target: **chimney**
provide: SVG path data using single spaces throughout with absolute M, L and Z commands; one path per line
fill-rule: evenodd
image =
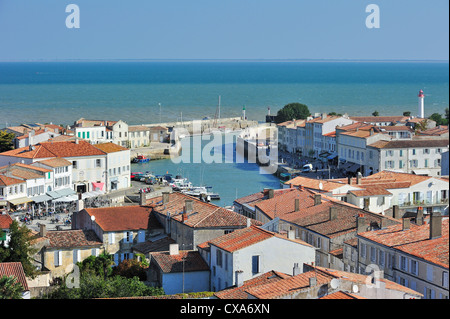
M 293 276 L 299 275 L 301 273 L 298 263 L 294 263 L 293 272 Z
M 192 213 L 193 211 L 193 200 L 185 200 L 185 213 L 188 214 Z
M 188 216 L 186 212 L 184 211 L 182 214 L 182 223 L 186 223 L 185 222 L 188 218 Z
M 348 178 L 348 185 L 352 185 L 352 178 L 350 175 Z
M 295 230 L 289 230 L 287 233 L 287 238 L 290 239 L 295 239 Z
M 251 227 L 251 219 L 250 218 L 246 218 L 246 227 Z
M 79 212 L 84 209 L 84 202 L 82 198 L 82 193 L 78 193 L 78 199 L 76 203 L 76 211 Z
M 140 206 L 145 206 L 146 204 L 146 194 L 143 192 L 141 192 L 140 195 Z
M 365 214 L 359 213 L 356 221 L 357 233 L 361 233 L 367 231 L 366 219 L 364 215 Z
M 361 184 L 361 180 L 362 176 L 361 172 L 358 172 L 357 175 L 357 184 L 360 185 Z
M 320 205 L 321 203 L 321 195 L 319 194 L 315 194 L 314 197 L 314 206 Z
M 168 203 L 169 201 L 169 192 L 164 192 L 162 193 L 163 205 L 164 205 Z
M 393 209 L 393 218 L 395 219 L 399 219 L 401 218 L 400 213 L 399 207 L 398 205 L 394 205 L 392 209 Z
M 268 198 L 270 199 L 274 197 L 274 189 L 269 189 L 268 192 Z
M 331 206 L 329 212 L 329 219 L 332 220 L 338 219 L 337 218 L 337 216 L 338 210 L 336 206 Z
M 295 200 L 295 207 L 294 211 L 297 212 L 299 211 L 299 200 L 297 197 Z
M 408 218 L 402 218 L 402 229 L 403 231 L 411 229 L 410 228 L 410 219 Z
M 442 236 L 442 217 L 439 213 L 433 212 L 430 215 L 429 228 L 430 226 L 430 234 L 429 239 L 434 239 L 438 238 Z
M 243 271 L 241 270 L 239 270 L 235 272 L 235 283 L 236 287 L 240 287 L 244 284 L 243 275 Z
M 47 233 L 46 225 L 44 224 L 40 224 L 40 233 L 39 233 L 41 237 L 45 237 Z
M 419 226 L 424 224 L 424 218 L 423 207 L 418 207 L 417 210 L 416 220 L 416 224 L 419 225 Z
M 370 130 L 370 136 L 373 136 L 374 134 L 374 130 L 372 127 Z
M 179 253 L 179 245 L 177 244 L 170 244 L 169 247 L 169 253 L 172 257 L 174 255 L 178 255 Z
M 310 277 L 309 280 L 309 286 L 312 287 L 316 286 L 317 284 L 317 277 Z

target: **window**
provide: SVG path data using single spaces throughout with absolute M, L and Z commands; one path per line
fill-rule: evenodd
M 430 149 L 423 149 L 423 154 L 430 154 Z
M 406 272 L 407 268 L 407 261 L 406 257 L 402 256 L 400 256 L 400 268 L 401 270 L 405 270 Z
M 429 164 L 428 166 L 428 159 L 425 159 L 424 162 L 424 167 L 427 168 L 428 168 Z
M 403 150 L 400 150 L 399 152 L 399 156 L 402 157 L 403 155 Z
M 77 161 L 73 161 L 72 164 L 74 169 L 77 169 Z
M 449 276 L 448 272 L 444 271 L 442 274 L 442 286 L 446 288 L 449 288 Z
M 418 275 L 418 262 L 414 260 L 411 260 L 411 273 L 415 275 Z
M 255 274 L 260 272 L 260 266 L 259 264 L 260 260 L 260 256 L 256 255 L 254 256 L 252 256 L 252 273 Z
M 62 251 L 55 251 L 54 254 L 54 266 L 61 266 L 62 264 Z
M 217 250 L 216 257 L 216 265 L 222 267 L 222 252 L 221 250 Z
M 73 252 L 73 263 L 76 264 L 76 263 L 81 261 L 81 259 L 80 250 L 78 249 L 74 249 Z
M 321 238 L 319 236 L 317 239 L 317 248 L 322 248 Z
M 97 168 L 101 167 L 101 159 L 96 159 L 96 166 Z
M 131 243 L 133 240 L 133 233 L 131 231 L 128 231 L 124 232 L 124 242 L 127 243 Z
M 433 267 L 431 265 L 427 265 L 427 277 L 426 277 L 428 281 L 432 282 L 433 280 Z
M 380 250 L 379 253 L 379 263 L 381 266 L 385 266 L 385 252 Z
M 412 155 L 416 155 L 416 150 L 414 149 L 412 149 Z
M 372 262 L 376 262 L 376 249 L 375 247 L 371 247 L 370 250 L 371 254 L 371 258 L 370 258 Z
M 361 250 L 360 254 L 361 252 L 361 257 L 365 258 L 366 256 L 366 244 L 361 244 Z

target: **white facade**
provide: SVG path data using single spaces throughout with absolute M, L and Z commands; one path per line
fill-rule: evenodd
M 126 150 L 117 152 L 107 153 L 106 162 L 107 175 L 106 184 L 106 191 L 109 191 L 123 189 L 130 187 L 130 150 Z
M 74 191 L 79 192 L 86 192 L 93 191 L 95 187 L 94 187 L 93 183 L 106 183 L 106 154 L 104 155 L 81 156 L 77 157 L 66 157 L 65 159 L 69 160 L 72 164 L 72 179 L 74 187 Z
M 90 142 L 92 144 L 111 142 L 113 139 L 113 133 L 110 129 L 109 131 L 105 126 L 95 126 L 91 127 L 75 127 L 74 129 L 76 138 L 77 137 L 83 139 Z
M 373 168 L 374 173 L 379 172 L 384 170 L 388 170 L 409 173 L 415 173 L 419 175 L 439 176 L 441 173 L 442 153 L 448 151 L 448 146 L 433 146 L 430 140 L 429 146 L 419 146 L 391 147 L 387 146 L 382 148 L 373 147 L 369 145 L 368 148 L 369 156 L 367 165 Z
M 236 284 L 235 271 L 242 271 L 242 280 L 245 281 L 271 270 L 278 271 L 291 274 L 295 263 L 301 265 L 304 263 L 310 263 L 315 261 L 315 248 L 309 245 L 300 243 L 277 237 L 270 238 L 230 253 L 211 244 L 211 262 L 211 287 L 214 292 Z

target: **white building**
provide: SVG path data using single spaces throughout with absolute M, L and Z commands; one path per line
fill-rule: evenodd
M 116 121 L 94 120 L 88 120 L 81 118 L 74 123 L 74 128 L 75 136 L 86 140 L 93 144 L 111 142 L 126 147 L 128 139 L 128 124 L 122 120 Z
M 113 143 L 105 143 L 101 144 L 96 144 L 95 147 L 106 153 L 106 165 L 105 169 L 106 175 L 106 185 L 104 190 L 107 192 L 117 190 L 123 189 L 127 188 L 131 186 L 130 181 L 130 150 L 126 148 Z
M 25 204 L 30 201 L 27 197 L 26 181 L 21 179 L 5 176 L 0 173 L 0 208 L 5 208 L 9 210 L 17 205 L 19 207 Z
M 243 229 L 239 229 L 205 243 L 199 245 L 199 251 L 207 262 L 211 270 L 211 291 L 218 291 L 231 286 L 260 275 L 270 270 L 280 271 L 286 273 L 291 273 L 295 264 L 311 263 L 315 261 L 315 248 L 312 246 L 298 239 L 294 239 L 293 234 L 287 237 L 276 233 L 265 230 L 256 226 L 252 226 Z
M 57 191 L 69 188 L 72 189 L 72 182 L 73 184 L 72 175 L 72 163 L 64 158 L 50 158 L 52 159 L 44 160 L 33 163 L 33 166 L 44 168 L 48 169 L 53 171 L 53 179 L 52 190 Z
M 419 175 L 439 176 L 441 173 L 441 159 L 442 153 L 448 151 L 448 139 L 413 139 L 411 140 L 383 141 L 381 140 L 374 143 L 368 143 L 367 148 L 369 155 L 365 162 L 368 167 L 375 173 L 385 170 L 392 170 L 400 172 L 411 173 Z
M 42 142 L 48 141 L 49 139 L 54 138 L 58 136 L 60 136 L 60 134 L 52 131 L 47 128 L 42 129 L 44 130 L 32 130 L 30 131 L 26 134 L 19 136 L 18 136 L 13 140 L 15 148 L 19 148 L 26 147 L 30 145 L 34 145 L 39 143 Z
M 107 154 L 89 143 L 82 140 L 76 139 L 72 141 L 53 142 L 43 142 L 31 147 L 18 149 L 0 153 L 0 166 L 16 163 L 32 164 L 36 162 L 54 158 L 63 158 L 72 163 L 72 178 L 73 190 L 76 192 L 89 192 L 95 189 L 96 185 L 101 184 L 106 182 L 106 160 Z

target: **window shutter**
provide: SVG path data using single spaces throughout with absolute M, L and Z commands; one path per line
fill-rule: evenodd
M 115 237 L 114 235 L 116 234 L 112 233 L 109 233 L 109 242 L 110 244 L 114 244 L 115 242 Z
M 114 262 L 116 266 L 118 265 L 119 261 L 119 254 L 115 253 L 117 254 L 114 254 Z

